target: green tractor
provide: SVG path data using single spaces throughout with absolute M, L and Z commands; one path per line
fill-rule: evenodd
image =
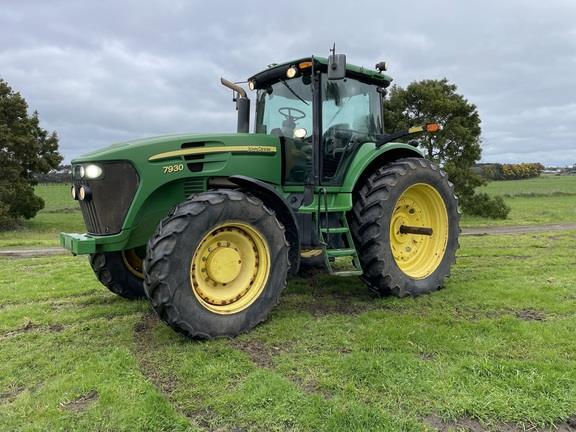
M 332 53 L 327 59 L 313 56 L 271 66 L 248 79 L 248 88 L 256 93 L 254 133 L 249 133 L 250 101 L 243 87 L 223 79 L 222 84 L 233 90 L 238 114 L 238 132 L 233 134 L 193 134 L 177 135 L 120 143 L 72 160 L 73 182 L 71 197 L 79 201 L 87 230 L 85 234 L 61 233 L 61 244 L 74 254 L 89 254 L 92 268 L 101 283 L 120 296 L 131 299 L 147 297 L 160 318 L 177 331 L 194 338 L 233 337 L 263 322 L 277 302 L 290 274 L 297 274 L 301 265 L 320 264 L 329 273 L 340 276 L 359 276 L 376 293 L 410 297 L 440 289 L 455 259 L 459 232 L 458 202 L 446 174 L 411 145 L 392 141 L 414 133 L 434 133 L 439 127 L 434 123 L 386 135 L 383 130 L 382 98 L 391 81 L 382 62 L 373 71 L 346 63 L 345 55 Z

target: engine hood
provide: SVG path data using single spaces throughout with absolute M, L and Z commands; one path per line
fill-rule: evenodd
M 118 143 L 105 147 L 83 155 L 72 160 L 72 164 L 88 162 L 92 162 L 118 160 L 129 160 L 137 163 L 145 163 L 152 157 L 158 154 L 177 150 L 181 149 L 183 144 L 198 142 L 203 142 L 210 146 L 215 145 L 223 146 L 246 145 L 257 145 L 276 146 L 278 143 L 278 138 L 273 136 L 261 134 L 235 134 L 187 134 L 169 135 L 136 140 Z

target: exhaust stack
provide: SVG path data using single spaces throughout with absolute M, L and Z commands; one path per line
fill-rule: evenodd
M 238 112 L 237 129 L 237 133 L 249 133 L 250 117 L 250 100 L 247 95 L 246 91 L 243 88 L 236 84 L 221 77 L 221 83 L 235 92 L 236 94 L 233 100 L 236 102 L 236 108 Z

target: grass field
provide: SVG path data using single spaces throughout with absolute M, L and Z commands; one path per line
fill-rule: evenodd
M 58 236 L 61 231 L 78 232 L 86 232 L 78 203 L 70 198 L 70 185 L 38 185 L 36 189 L 37 194 L 45 200 L 45 208 L 39 212 L 35 218 L 23 221 L 20 228 L 14 231 L 0 232 L 0 248 L 27 246 L 59 246 Z
M 507 220 L 494 220 L 463 215 L 461 222 L 462 227 L 498 225 L 539 224 L 551 223 L 576 222 L 576 176 L 548 177 L 544 176 L 536 179 L 492 182 L 480 189 L 492 195 L 503 195 L 505 200 L 512 210 Z M 34 219 L 24 222 L 19 230 L 7 232 L 0 232 L 0 248 L 40 246 L 58 246 L 58 236 L 61 231 L 72 232 L 84 232 L 85 230 L 78 204 L 69 198 L 69 185 L 41 185 L 37 187 L 38 194 L 45 200 L 46 206 Z
M 572 222 L 576 222 L 576 176 L 542 176 L 538 178 L 522 180 L 490 182 L 487 186 L 478 189 L 491 195 L 503 195 L 505 202 L 512 208 L 508 220 L 495 220 L 466 216 L 462 217 L 462 226 L 468 227 L 475 226 L 500 225 L 537 224 Z
M 457 264 L 445 290 L 415 299 L 373 298 L 359 280 L 311 274 L 310 279 L 292 279 L 279 305 L 265 324 L 234 340 L 195 342 L 186 340 L 158 322 L 145 301 L 128 302 L 114 296 L 97 283 L 85 258 L 63 257 L 0 260 L 0 430 L 131 431 L 235 430 L 384 431 L 465 430 L 498 430 L 515 431 L 556 426 L 570 431 L 566 418 L 576 415 L 576 283 L 574 245 L 576 231 L 550 234 L 463 238 Z

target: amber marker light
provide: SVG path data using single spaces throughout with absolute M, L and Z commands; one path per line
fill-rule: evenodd
M 436 123 L 427 123 L 425 127 L 426 132 L 430 133 L 434 133 L 440 131 L 441 129 L 441 128 L 440 124 Z
M 307 62 L 302 62 L 298 64 L 298 66 L 300 69 L 304 69 L 312 67 L 312 62 L 310 61 L 305 61 Z

